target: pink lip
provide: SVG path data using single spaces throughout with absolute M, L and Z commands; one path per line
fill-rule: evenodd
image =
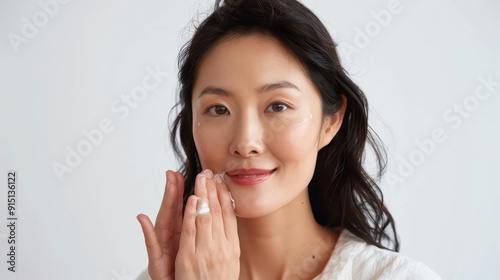
M 226 172 L 226 175 L 235 183 L 239 185 L 246 186 L 250 186 L 258 184 L 270 177 L 275 170 L 257 169 L 252 168 L 250 169 L 236 169 Z

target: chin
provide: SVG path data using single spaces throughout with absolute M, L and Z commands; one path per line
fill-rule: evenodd
M 260 214 L 253 211 L 248 212 L 244 212 L 241 214 L 237 211 L 236 210 L 236 215 L 238 218 L 245 219 L 253 219 L 260 218 L 267 215 L 264 214 Z
M 247 219 L 253 218 L 257 218 L 261 216 L 261 211 L 256 211 L 256 208 L 247 207 L 240 205 L 236 204 L 235 210 L 236 214 L 237 217 L 242 218 L 249 218 Z
M 278 210 L 267 206 L 261 205 L 257 206 L 256 204 L 251 205 L 245 204 L 238 204 L 235 200 L 235 204 L 236 208 L 235 207 L 236 216 L 240 218 L 250 219 L 263 217 L 268 215 Z

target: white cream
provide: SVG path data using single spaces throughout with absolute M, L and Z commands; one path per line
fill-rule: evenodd
M 222 172 L 218 174 L 223 181 L 223 182 L 227 184 L 225 177 L 225 171 Z M 232 203 L 233 209 L 235 209 L 235 202 L 230 192 L 228 192 Z
M 197 207 L 196 216 L 210 213 L 210 210 L 208 204 L 199 198 L 197 200 Z
M 229 191 L 229 194 L 232 204 L 234 210 L 236 210 L 235 206 L 235 202 L 233 198 L 232 197 L 231 193 Z

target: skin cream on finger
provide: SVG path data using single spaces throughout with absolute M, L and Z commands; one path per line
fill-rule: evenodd
M 233 208 L 235 211 L 235 202 L 233 198 L 232 197 L 231 193 L 229 191 L 229 196 L 232 203 Z
M 209 210 L 208 204 L 199 198 L 197 198 L 197 209 L 196 214 L 197 216 L 210 213 L 210 208 Z
M 218 174 L 222 180 L 223 182 L 227 184 L 226 180 L 225 179 L 225 172 L 225 171 Z M 235 202 L 230 192 L 228 192 L 230 197 L 233 208 L 234 210 L 235 208 Z

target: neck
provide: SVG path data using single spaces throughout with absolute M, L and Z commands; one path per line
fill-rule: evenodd
M 340 232 L 322 227 L 315 220 L 310 205 L 307 188 L 303 193 L 287 205 L 267 216 L 251 219 L 238 218 L 238 232 L 240 241 L 241 253 L 240 263 L 241 267 L 240 279 L 281 279 L 294 277 L 294 279 L 311 279 L 322 271 L 332 252 Z

